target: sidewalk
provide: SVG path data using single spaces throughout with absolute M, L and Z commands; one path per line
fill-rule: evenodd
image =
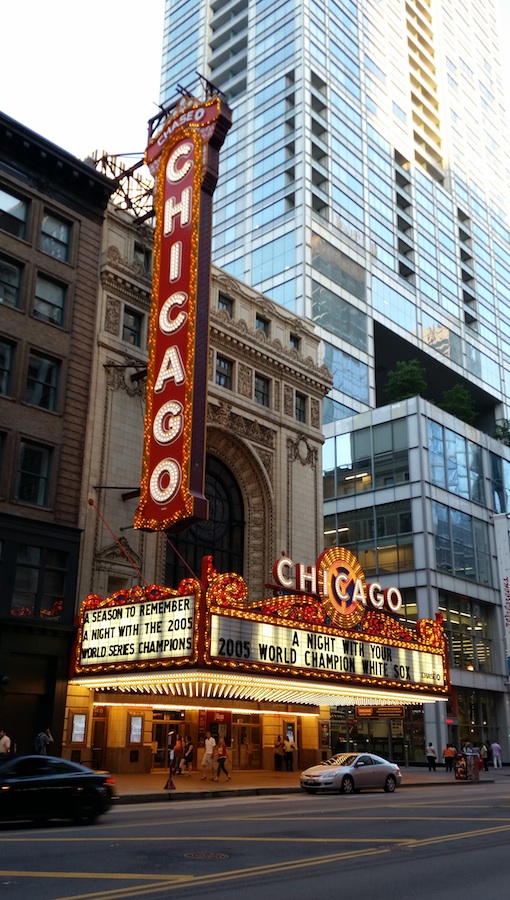
M 202 771 L 195 771 L 189 776 L 174 776 L 175 791 L 165 791 L 164 786 L 168 776 L 168 770 L 162 770 L 148 774 L 134 775 L 114 774 L 120 804 L 153 802 L 173 800 L 178 801 L 201 799 L 214 799 L 231 796 L 249 796 L 300 793 L 299 779 L 300 771 L 291 773 L 259 770 L 232 770 L 231 781 L 227 781 L 223 776 L 219 782 L 202 781 Z M 402 768 L 402 787 L 455 784 L 460 786 L 499 782 L 510 784 L 510 768 L 496 770 L 492 768 L 486 773 L 482 771 L 478 782 L 456 781 L 453 775 L 440 768 L 435 772 L 429 772 L 426 767 Z

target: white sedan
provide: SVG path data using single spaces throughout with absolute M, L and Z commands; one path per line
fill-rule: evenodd
M 312 793 L 332 790 L 347 794 L 366 789 L 382 789 L 387 792 L 393 792 L 401 782 L 402 776 L 399 766 L 373 754 L 364 752 L 362 753 L 347 753 L 339 754 L 319 764 L 305 770 L 300 777 L 300 787 L 307 792 Z

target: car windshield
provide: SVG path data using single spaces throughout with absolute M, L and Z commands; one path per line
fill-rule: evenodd
M 356 754 L 348 753 L 340 754 L 325 761 L 322 765 L 335 766 L 348 766 L 352 765 L 356 758 Z

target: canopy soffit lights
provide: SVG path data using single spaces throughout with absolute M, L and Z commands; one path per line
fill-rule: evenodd
M 140 696 L 158 696 L 182 703 L 200 699 L 230 701 L 243 700 L 257 702 L 307 704 L 314 706 L 339 706 L 406 705 L 414 703 L 437 702 L 438 697 L 418 691 L 414 694 L 376 688 L 372 685 L 360 686 L 359 694 L 352 685 L 342 685 L 309 683 L 298 679 L 285 679 L 229 673 L 195 672 L 180 672 L 119 674 L 73 677 L 69 683 L 100 691 L 111 691 Z

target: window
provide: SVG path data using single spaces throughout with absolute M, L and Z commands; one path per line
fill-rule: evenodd
M 28 207 L 28 203 L 0 188 L 0 228 L 19 238 L 25 238 L 26 234 L 26 230 Z
M 226 311 L 231 318 L 233 315 L 233 302 L 231 299 L 220 293 L 218 299 L 218 309 Z
M 143 315 L 125 306 L 124 313 L 122 339 L 132 345 L 137 347 L 141 346 L 142 327 L 143 321 Z
M 64 323 L 66 292 L 65 286 L 39 275 L 37 277 L 34 304 L 34 316 L 46 322 L 62 326 Z
M 293 334 L 290 334 L 289 343 L 290 350 L 291 349 L 293 349 L 299 352 L 300 351 L 301 343 L 301 339 L 297 336 Z
M 229 360 L 217 355 L 216 360 L 216 384 L 232 391 L 233 381 L 233 363 Z
M 269 407 L 269 380 L 261 375 L 255 374 L 255 385 L 254 396 L 256 402 L 266 407 Z
M 64 221 L 45 212 L 42 223 L 40 241 L 40 249 L 44 252 L 60 260 L 68 261 L 69 257 L 71 226 Z
M 10 611 L 12 616 L 21 616 L 60 619 L 63 607 L 68 566 L 68 555 L 66 551 L 54 548 L 19 544 L 17 549 L 15 578 Z
M 10 392 L 11 382 L 11 377 L 14 359 L 15 345 L 4 339 L 0 338 L 0 395 L 8 396 Z
M 0 302 L 15 308 L 19 307 L 20 303 L 20 293 L 22 270 L 22 266 L 10 260 L 4 258 L 0 258 Z
M 29 359 L 27 381 L 24 398 L 25 402 L 48 410 L 54 411 L 57 407 L 57 399 L 60 365 L 60 361 L 32 352 Z
M 295 397 L 295 416 L 297 421 L 305 423 L 306 421 L 306 396 L 300 393 L 296 392 Z
M 150 273 L 152 268 L 152 250 L 141 243 L 135 242 L 133 255 L 134 261 L 139 263 L 147 273 Z
M 255 327 L 257 331 L 262 331 L 266 337 L 269 337 L 270 324 L 268 320 L 263 317 L 256 314 Z
M 39 506 L 47 506 L 52 449 L 48 447 L 27 441 L 21 441 L 19 461 L 14 499 Z

